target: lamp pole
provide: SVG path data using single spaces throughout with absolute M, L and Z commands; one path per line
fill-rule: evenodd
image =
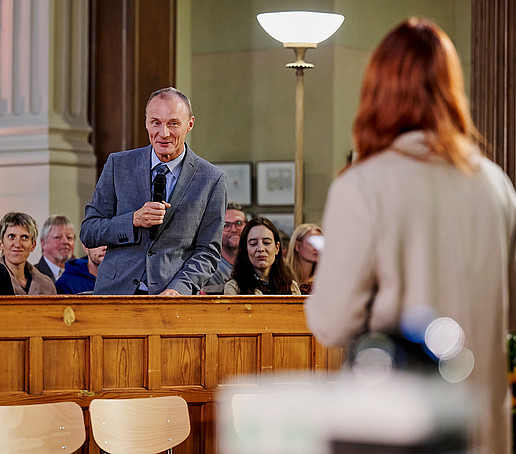
M 314 68 L 313 64 L 308 63 L 304 60 L 306 52 L 308 48 L 315 48 L 317 44 L 309 43 L 285 43 L 284 47 L 293 49 L 296 57 L 296 62 L 287 64 L 286 67 L 291 68 L 296 70 L 295 129 L 295 141 L 296 145 L 295 152 L 295 188 L 294 211 L 294 226 L 296 227 L 303 222 L 304 186 L 304 144 L 303 140 L 304 130 L 304 70 Z
M 306 63 L 304 59 L 307 49 L 316 48 L 318 43 L 330 37 L 340 27 L 345 17 L 339 14 L 303 11 L 286 11 L 263 13 L 257 15 L 257 20 L 269 35 L 283 43 L 283 48 L 291 48 L 295 51 L 296 61 L 285 66 L 296 70 L 296 113 L 295 118 L 296 124 L 295 137 L 296 141 L 295 158 L 295 187 L 294 210 L 294 223 L 296 227 L 303 222 L 303 200 L 304 196 L 303 153 L 304 105 L 304 69 L 314 68 L 314 64 Z
M 304 156 L 303 158 L 304 151 L 303 149 L 304 145 L 303 141 L 304 123 L 304 69 L 296 69 L 296 113 L 295 117 L 296 125 L 296 130 L 295 134 L 296 138 L 295 161 L 295 194 L 294 217 L 294 223 L 296 227 L 303 222 L 304 185 L 303 178 L 304 180 Z

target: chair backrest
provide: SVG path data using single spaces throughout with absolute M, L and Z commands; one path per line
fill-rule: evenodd
M 57 453 L 68 454 L 72 453 L 81 447 L 85 440 L 85 429 L 82 408 L 74 402 L 60 402 L 55 403 L 13 406 L 0 406 L 0 453 L 5 454 L 53 454 Z
M 167 396 L 163 397 L 130 399 L 95 399 L 91 401 L 89 408 L 94 439 L 101 449 L 111 454 L 127 453 L 136 454 L 153 454 L 168 450 L 181 443 L 187 438 L 190 432 L 190 423 L 187 402 L 179 396 Z

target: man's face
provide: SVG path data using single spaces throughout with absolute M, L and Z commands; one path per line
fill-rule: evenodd
M 244 226 L 246 222 L 246 218 L 243 212 L 236 210 L 230 209 L 226 211 L 223 231 L 222 242 L 222 247 L 226 249 L 237 249 L 242 231 Z
M 73 225 L 60 225 L 51 227 L 45 240 L 41 242 L 43 255 L 56 264 L 60 262 L 66 261 L 71 259 L 74 251 L 75 235 L 75 231 Z
M 100 246 L 102 247 L 92 248 L 93 249 L 84 248 L 91 263 L 98 267 L 102 261 L 105 255 L 107 248 L 107 246 Z
M 163 162 L 169 162 L 176 158 L 183 152 L 186 135 L 192 128 L 194 123 L 194 117 L 189 115 L 187 106 L 179 97 L 175 96 L 164 98 L 157 96 L 151 100 L 146 113 L 146 128 L 148 132 L 150 142 L 152 145 L 158 158 Z

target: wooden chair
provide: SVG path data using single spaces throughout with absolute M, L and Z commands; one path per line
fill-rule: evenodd
M 101 448 L 101 452 L 113 454 L 125 453 L 138 454 L 153 454 L 165 451 L 171 454 L 172 448 L 183 442 L 188 436 L 190 432 L 190 423 L 187 402 L 179 396 L 167 396 L 165 397 L 129 399 L 96 399 L 92 400 L 89 407 L 93 434 L 96 444 Z
M 82 408 L 74 402 L 60 402 L 55 403 L 13 406 L 0 406 L 0 453 L 5 454 L 71 454 L 81 447 L 85 440 L 85 429 Z

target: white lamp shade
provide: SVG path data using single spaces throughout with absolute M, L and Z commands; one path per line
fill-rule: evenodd
M 338 14 L 317 12 L 297 11 L 291 11 L 287 12 L 275 12 L 258 14 L 257 19 L 266 32 L 275 39 L 283 43 L 305 43 L 316 44 L 327 39 L 336 32 L 344 20 L 344 16 Z

